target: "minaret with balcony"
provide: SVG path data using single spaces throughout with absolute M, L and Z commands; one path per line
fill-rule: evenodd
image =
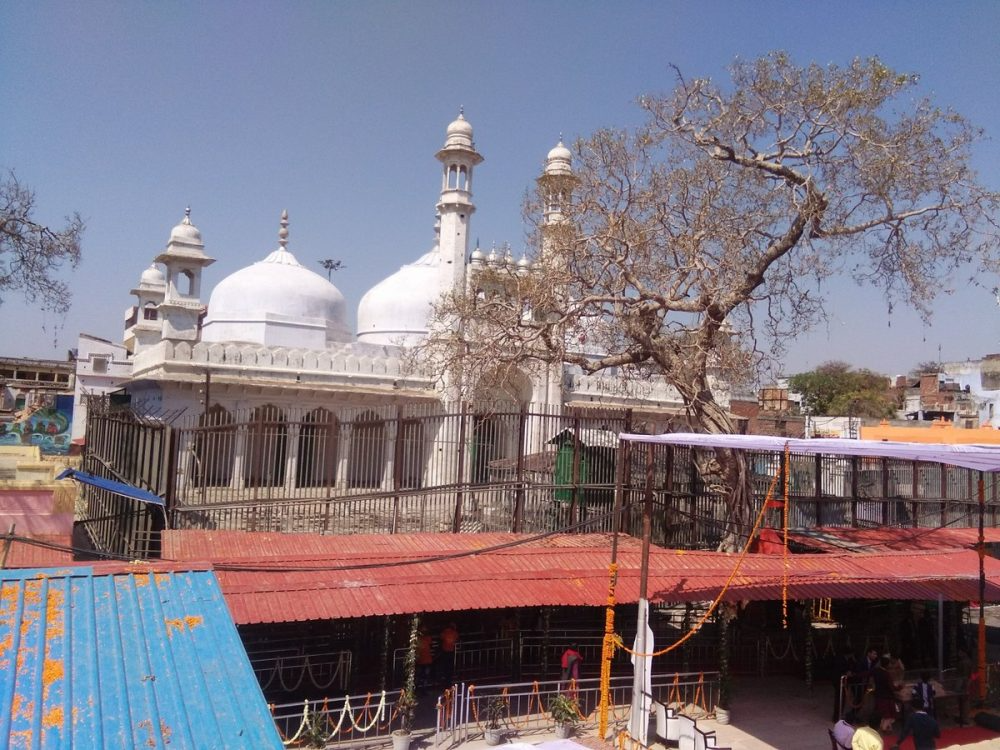
M 159 315 L 163 340 L 177 342 L 186 341 L 192 343 L 197 341 L 199 333 L 199 320 L 203 307 L 200 299 L 202 272 L 204 268 L 213 263 L 214 259 L 204 254 L 204 245 L 200 232 L 190 219 L 190 208 L 188 208 L 182 221 L 173 228 L 166 249 L 155 258 L 155 262 L 162 264 L 166 270 L 166 286 L 163 300 L 159 306 Z
M 441 283 L 441 291 L 460 290 L 465 286 L 466 262 L 469 244 L 468 232 L 471 216 L 476 209 L 472 201 L 472 180 L 474 167 L 482 162 L 483 158 L 475 149 L 472 127 L 461 111 L 458 117 L 447 127 L 445 145 L 436 155 L 443 168 L 441 193 L 437 208 L 440 218 L 439 244 Z

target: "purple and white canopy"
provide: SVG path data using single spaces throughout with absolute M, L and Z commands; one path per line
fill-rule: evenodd
M 628 441 L 693 447 L 783 452 L 787 444 L 791 453 L 814 455 L 845 455 L 875 458 L 891 458 L 951 465 L 986 472 L 1000 472 L 1000 446 L 959 444 L 936 444 L 846 439 L 805 439 L 752 435 L 682 433 L 651 435 L 622 433 L 620 439 Z

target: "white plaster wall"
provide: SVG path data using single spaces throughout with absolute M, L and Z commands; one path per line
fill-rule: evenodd
M 964 390 L 966 386 L 977 401 L 979 421 L 981 425 L 988 421 L 995 428 L 1000 427 L 1000 390 L 983 388 L 982 372 L 983 366 L 983 360 L 969 360 L 964 362 L 942 363 L 941 368 L 942 372 L 957 383 Z
M 83 438 L 85 434 L 87 412 L 85 395 L 102 395 L 118 389 L 127 383 L 132 374 L 132 362 L 128 360 L 128 353 L 124 346 L 82 335 L 78 338 L 77 351 L 77 359 L 71 439 Z M 110 358 L 106 373 L 94 372 L 93 359 L 95 355 L 103 355 Z

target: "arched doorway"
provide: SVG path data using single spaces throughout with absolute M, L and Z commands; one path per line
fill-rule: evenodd
M 231 485 L 235 451 L 236 432 L 232 420 L 232 415 L 221 405 L 215 404 L 199 417 L 192 453 L 191 477 L 193 485 L 199 487 L 227 487 Z
M 372 411 L 365 411 L 352 422 L 348 469 L 348 486 L 352 488 L 379 488 L 382 484 L 385 465 L 384 460 L 384 439 L 385 427 L 384 420 Z
M 336 483 L 339 442 L 339 421 L 333 413 L 323 408 L 317 408 L 307 414 L 300 427 L 298 442 L 298 454 L 296 474 L 296 485 L 300 487 L 312 487 L 331 486 Z
M 248 427 L 244 469 L 244 481 L 247 487 L 270 487 L 284 485 L 287 444 L 287 423 L 283 413 L 276 405 L 266 404 L 255 409 Z
M 401 465 L 399 469 L 399 489 L 416 489 L 422 487 L 425 458 L 424 458 L 423 422 L 417 419 L 404 419 L 400 424 L 401 433 L 400 437 L 401 445 Z

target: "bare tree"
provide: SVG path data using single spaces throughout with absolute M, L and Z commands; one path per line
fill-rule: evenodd
M 540 179 L 538 195 L 527 206 L 533 253 L 531 271 L 509 265 L 490 269 L 472 289 L 445 297 L 437 308 L 437 332 L 425 347 L 438 372 L 458 373 L 465 387 L 521 369 L 568 364 L 585 373 L 611 372 L 622 379 L 661 378 L 678 390 L 694 423 L 706 432 L 733 432 L 731 416 L 712 394 L 715 375 L 731 381 L 756 373 L 780 357 L 787 342 L 825 318 L 825 280 L 842 273 L 882 289 L 890 300 L 906 301 L 926 316 L 942 277 L 971 263 L 988 272 L 996 271 L 998 240 L 994 218 L 999 196 L 980 185 L 969 164 L 970 148 L 982 134 L 957 114 L 910 98 L 917 77 L 896 73 L 877 59 L 856 60 L 846 67 L 795 64 L 782 52 L 751 61 L 737 60 L 731 67 L 731 86 L 721 87 L 707 79 L 685 80 L 679 72 L 673 93 L 639 99 L 648 121 L 636 130 L 602 130 L 576 144 L 573 182 Z M 720 453 L 711 473 L 727 491 L 734 532 L 724 546 L 733 546 L 751 525 L 746 466 L 738 456 Z
M 85 224 L 78 214 L 66 217 L 66 225 L 61 229 L 53 229 L 34 220 L 35 192 L 19 182 L 12 171 L 0 180 L 0 303 L 13 291 L 21 291 L 30 304 L 38 303 L 42 309 L 65 313 L 70 306 L 71 293 L 67 284 L 55 277 L 58 270 L 68 263 L 72 269 L 78 265 L 81 256 L 80 243 Z

